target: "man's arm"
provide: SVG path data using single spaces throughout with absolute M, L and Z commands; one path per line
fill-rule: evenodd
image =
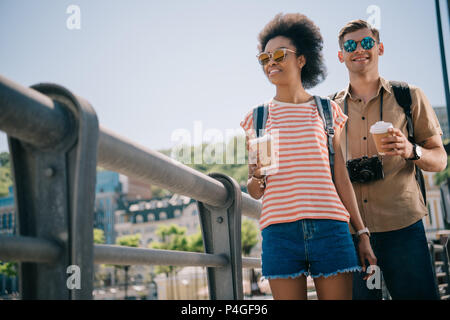
M 362 230 L 365 226 L 360 214 L 354 190 L 349 177 L 340 145 L 341 135 L 342 129 L 337 129 L 333 140 L 333 144 L 335 152 L 334 179 L 336 189 L 341 200 L 350 215 L 350 222 L 356 232 L 357 231 Z M 372 250 L 369 237 L 367 234 L 363 234 L 359 237 L 358 248 L 358 253 L 361 265 L 363 266 L 363 271 L 365 271 L 366 267 L 365 261 L 368 260 L 370 265 L 377 265 L 377 259 Z M 364 280 L 366 280 L 368 276 L 366 274 Z
M 445 169 L 447 165 L 447 154 L 444 148 L 441 137 L 440 135 L 435 135 L 423 141 L 419 144 L 422 148 L 422 156 L 420 160 L 414 161 L 422 170 L 426 171 L 435 172 L 439 172 Z
M 445 169 L 447 165 L 447 155 L 442 143 L 441 135 L 435 135 L 417 144 L 422 148 L 422 157 L 418 160 L 414 161 L 418 166 L 420 168 L 425 171 L 435 172 L 439 172 Z M 386 151 L 385 154 L 391 156 L 399 155 L 405 159 L 414 157 L 413 146 L 398 128 L 390 129 L 388 130 L 394 136 L 382 139 L 383 144 L 382 147 L 386 149 L 395 149 L 392 151 Z

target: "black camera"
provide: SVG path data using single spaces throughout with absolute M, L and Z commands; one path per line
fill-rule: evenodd
M 361 158 L 354 159 L 347 161 L 347 168 L 351 182 L 366 183 L 382 179 L 384 178 L 384 175 L 382 163 L 378 156 L 374 156 L 370 158 L 364 156 Z

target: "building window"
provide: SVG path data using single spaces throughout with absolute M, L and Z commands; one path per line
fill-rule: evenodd
M 13 227 L 13 215 L 14 214 L 10 213 L 8 215 L 8 229 L 12 229 Z
M 433 224 L 432 215 L 433 213 L 430 206 L 430 203 L 429 202 L 427 203 L 428 213 L 429 223 L 431 227 Z

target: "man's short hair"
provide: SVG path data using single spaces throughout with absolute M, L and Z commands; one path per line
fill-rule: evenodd
M 353 20 L 349 22 L 340 30 L 338 38 L 339 42 L 339 45 L 342 50 L 344 44 L 343 40 L 346 34 L 354 32 L 363 29 L 369 29 L 372 33 L 375 38 L 376 42 L 379 43 L 380 41 L 379 30 L 371 26 L 371 25 L 367 22 L 363 20 L 359 19 L 357 20 Z

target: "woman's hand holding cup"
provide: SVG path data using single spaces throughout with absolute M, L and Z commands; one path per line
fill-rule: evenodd
M 250 164 L 250 172 L 255 178 L 259 179 L 264 178 L 266 174 L 265 173 L 264 169 L 260 160 L 260 157 L 257 151 L 255 154 L 256 159 L 256 163 Z

